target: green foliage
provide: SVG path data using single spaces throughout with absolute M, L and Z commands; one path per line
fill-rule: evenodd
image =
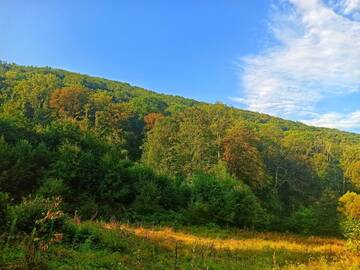
M 24 199 L 21 203 L 17 205 L 11 206 L 9 210 L 12 223 L 17 232 L 23 232 L 30 233 L 36 230 L 36 232 L 41 234 L 41 236 L 49 236 L 57 230 L 59 230 L 63 223 L 63 216 L 60 210 L 60 204 L 61 200 L 59 198 L 55 198 L 51 199 L 39 197 L 38 196 L 33 198 L 29 197 Z
M 55 178 L 48 178 L 50 179 L 45 179 L 40 187 L 37 192 L 40 196 L 45 197 L 53 197 L 62 196 L 67 197 L 70 192 L 70 188 L 66 186 L 63 180 Z
M 88 222 L 83 223 L 78 225 L 73 224 L 72 222 L 68 220 L 63 228 L 64 237 L 64 241 L 69 244 L 73 246 L 82 250 L 100 249 L 104 249 L 113 252 L 126 252 L 127 248 L 126 243 L 120 238 L 118 233 L 116 232 L 107 231 L 96 225 L 92 223 Z
M 339 200 L 339 211 L 343 214 L 343 219 L 341 223 L 342 230 L 344 235 L 348 240 L 347 244 L 348 244 L 349 249 L 355 252 L 360 252 L 360 214 L 359 210 L 360 204 L 360 195 L 354 192 L 348 192 L 342 196 Z
M 354 218 L 345 218 L 341 223 L 341 228 L 342 226 L 344 236 L 348 239 L 347 242 L 348 248 L 353 251 L 358 253 L 359 251 L 360 253 L 360 219 Z
M 330 235 L 339 236 L 341 232 L 340 227 L 340 221 L 339 216 L 337 210 L 337 196 L 331 192 L 325 191 L 319 200 L 314 204 L 307 207 L 300 207 L 289 217 L 287 226 L 287 230 L 301 234 L 310 235 Z
M 238 227 L 257 228 L 264 228 L 267 222 L 265 213 L 255 196 L 247 186 L 231 178 L 218 179 L 209 175 L 201 174 L 197 174 L 189 179 L 191 194 L 191 204 L 189 208 L 189 218 L 190 222 L 194 222 L 200 224 L 205 224 L 211 221 L 219 224 L 220 225 L 232 225 Z
M 244 111 L 218 104 L 204 104 L 184 98 L 159 94 L 123 83 L 72 73 L 57 69 L 25 67 L 0 62 L 0 192 L 9 194 L 11 204 L 18 204 L 23 197 L 36 194 L 42 197 L 62 196 L 64 210 L 72 215 L 75 211 L 84 219 L 113 217 L 153 223 L 171 222 L 180 223 L 211 223 L 221 225 L 254 228 L 290 229 L 301 233 L 336 234 L 339 222 L 336 210 L 337 198 L 348 190 L 357 190 L 359 179 L 359 158 L 360 136 L 334 130 L 315 128 L 261 114 Z M 353 207 L 351 214 L 356 212 L 357 207 Z
M 20 140 L 14 145 L 7 144 L 5 141 L 0 139 L 0 191 L 7 192 L 15 199 L 17 200 L 35 190 L 38 186 L 40 177 L 41 177 L 43 169 L 48 163 L 49 153 L 45 145 L 40 144 L 35 147 L 25 140 Z
M 325 190 L 325 191 L 317 202 L 313 206 L 315 212 L 316 220 L 316 228 L 310 233 L 321 235 L 330 235 L 339 236 L 341 233 L 340 220 L 340 216 L 337 209 L 338 205 L 337 201 L 339 196 L 333 192 Z
M 7 193 L 0 192 L 0 231 L 4 230 L 9 224 L 9 207 L 8 203 L 9 197 Z
M 135 188 L 136 197 L 133 203 L 133 208 L 140 212 L 146 213 L 150 213 L 155 212 L 162 209 L 167 210 L 174 210 L 182 208 L 181 201 L 180 192 L 181 192 L 180 188 L 176 186 L 176 182 L 166 177 L 157 175 L 151 170 L 145 167 L 141 166 L 133 166 L 130 171 L 130 175 L 132 175 L 133 179 L 136 179 L 134 188 Z
M 313 233 L 316 229 L 317 221 L 315 211 L 313 208 L 307 208 L 304 207 L 300 208 L 295 212 L 293 214 L 289 219 L 289 229 L 297 233 L 309 234 Z
M 150 113 L 161 112 L 159 113 L 164 113 L 167 106 L 167 103 L 158 98 L 157 98 L 153 96 L 140 96 L 131 100 L 130 104 L 132 108 L 133 107 L 135 111 L 139 113 L 142 117 Z
M 360 163 L 359 159 L 360 153 L 360 145 L 352 145 L 350 146 L 346 146 L 342 156 L 341 162 L 343 167 L 345 179 L 343 180 L 348 180 L 350 183 L 358 188 L 360 187 Z

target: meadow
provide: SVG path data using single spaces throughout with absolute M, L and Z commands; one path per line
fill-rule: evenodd
M 72 226 L 71 239 L 70 241 L 65 234 L 61 241 L 51 244 L 45 249 L 31 250 L 29 243 L 25 238 L 13 245 L 12 239 L 2 239 L 2 248 L 0 258 L 0 269 L 165 269 L 255 269 L 360 269 L 360 260 L 357 256 L 346 249 L 346 243 L 343 239 L 329 238 L 296 236 L 288 234 L 272 233 L 263 233 L 234 229 L 225 229 L 217 227 L 182 227 L 178 228 L 138 226 L 118 223 L 84 222 Z

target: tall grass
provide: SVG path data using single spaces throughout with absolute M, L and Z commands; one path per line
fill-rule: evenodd
M 290 270 L 337 269 L 359 269 L 359 259 L 355 257 L 345 249 L 345 241 L 331 238 L 301 237 L 284 234 L 259 233 L 237 230 L 230 230 L 214 228 L 189 227 L 176 230 L 171 228 L 163 227 L 157 227 L 149 228 L 116 223 L 84 222 L 79 224 L 71 223 L 65 228 L 64 239 L 60 242 L 53 243 L 48 249 L 40 254 L 42 261 L 37 263 L 37 268 L 45 260 L 44 269 L 125 269 L 194 270 L 217 269 L 236 270 L 240 269 L 255 270 L 270 270 L 285 269 Z M 27 258 L 26 246 L 18 240 L 7 246 L 0 245 L 0 269 L 31 269 L 23 263 Z

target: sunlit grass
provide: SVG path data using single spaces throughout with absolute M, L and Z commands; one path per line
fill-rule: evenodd
M 177 249 L 179 260 L 186 260 L 186 257 L 196 257 L 200 258 L 212 269 L 319 269 L 360 269 L 359 266 L 360 259 L 350 253 L 346 249 L 345 240 L 333 238 L 313 237 L 305 237 L 286 234 L 274 233 L 260 233 L 241 230 L 210 229 L 204 228 L 186 227 L 179 230 L 167 227 L 154 227 L 154 228 L 130 226 L 130 225 L 114 223 L 106 223 L 101 225 L 107 229 L 124 231 L 132 233 L 137 236 L 146 239 L 155 244 L 172 251 Z
M 76 235 L 89 237 L 80 241 L 58 243 L 50 247 L 41 257 L 47 262 L 48 269 L 115 269 L 204 270 L 238 270 L 242 269 L 251 270 L 321 270 L 360 269 L 360 258 L 346 250 L 345 241 L 340 239 L 315 237 L 305 237 L 276 233 L 260 233 L 242 230 L 201 227 L 184 227 L 176 229 L 168 227 L 147 227 L 116 223 L 85 222 L 76 225 Z M 4 259 L 8 263 L 2 268 L 0 259 L 0 269 L 24 269 L 17 267 L 23 264 L 25 258 L 21 255 L 22 245 L 2 250 Z
M 309 238 L 269 233 L 251 233 L 239 230 L 230 235 L 225 239 L 205 237 L 197 236 L 189 233 L 179 232 L 168 227 L 155 229 L 151 229 L 142 227 L 133 227 L 122 224 L 111 223 L 113 224 L 104 224 L 104 228 L 116 228 L 132 232 L 136 235 L 160 242 L 160 243 L 170 245 L 179 242 L 189 245 L 198 245 L 207 246 L 211 248 L 236 251 L 286 250 L 292 252 L 305 253 L 342 254 L 345 250 L 344 241 L 338 239 L 314 237 L 307 237 Z

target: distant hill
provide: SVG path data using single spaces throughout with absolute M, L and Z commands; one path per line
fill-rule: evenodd
M 34 79 L 34 75 L 42 76 L 51 75 L 55 76 L 51 78 L 57 83 L 53 85 L 55 87 L 80 86 L 93 91 L 103 91 L 112 96 L 114 101 L 119 102 L 128 102 L 134 99 L 139 99 L 143 97 L 152 97 L 166 103 L 166 110 L 161 110 L 170 113 L 178 109 L 206 103 L 183 97 L 159 93 L 139 87 L 131 85 L 125 82 L 110 80 L 98 77 L 94 77 L 82 74 L 49 67 L 43 67 L 23 66 L 0 61 L 0 86 L 2 91 L 3 101 L 5 97 L 5 93 L 9 87 L 9 83 L 13 85 L 21 82 L 25 82 Z M 313 127 L 301 123 L 283 119 L 265 114 L 238 109 L 239 114 L 243 119 L 260 123 L 276 122 L 284 126 L 284 129 L 317 130 L 321 130 L 331 133 L 346 134 L 357 139 L 358 135 L 333 129 Z

